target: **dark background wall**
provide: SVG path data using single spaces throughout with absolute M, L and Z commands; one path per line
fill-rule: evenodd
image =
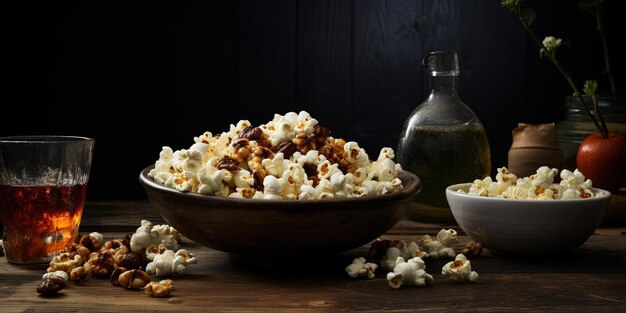
M 493 168 L 506 165 L 506 155 L 511 142 L 511 131 L 518 122 L 537 123 L 559 121 L 563 116 L 563 103 L 568 87 L 550 62 L 539 58 L 538 49 L 520 25 L 497 1 L 428 0 L 293 0 L 239 1 L 129 2 L 59 2 L 38 5 L 3 0 L 0 12 L 2 27 L 0 136 L 26 134 L 73 134 L 96 138 L 96 147 L 88 198 L 145 198 L 136 180 L 141 169 L 157 160 L 162 144 L 177 149 L 189 147 L 202 131 L 221 132 L 240 119 L 248 119 L 254 124 L 266 122 L 276 113 L 306 110 L 331 129 L 335 136 L 356 140 L 374 156 L 382 146 L 395 147 L 404 120 L 428 93 L 428 79 L 420 68 L 421 58 L 431 50 L 458 50 L 461 64 L 460 96 L 484 122 L 491 143 Z M 559 50 L 559 57 L 581 85 L 584 79 L 598 78 L 603 86 L 601 49 L 590 16 L 577 8 L 576 1 L 531 1 L 538 12 L 537 30 L 540 36 L 553 35 L 567 39 L 571 48 Z M 606 1 L 604 15 L 618 86 L 623 87 L 623 51 L 617 47 L 619 25 L 617 1 Z

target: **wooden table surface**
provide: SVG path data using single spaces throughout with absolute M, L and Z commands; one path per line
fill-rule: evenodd
M 626 235 L 623 228 L 606 229 L 600 228 L 586 243 L 572 252 L 549 255 L 529 255 L 526 259 L 504 258 L 485 251 L 481 257 L 472 260 L 472 268 L 479 273 L 478 283 L 458 284 L 448 280 L 439 273 L 447 260 L 426 260 L 426 270 L 434 276 L 435 284 L 425 287 L 407 287 L 395 290 L 388 287 L 384 272 L 379 271 L 374 279 L 349 278 L 344 270 L 354 257 L 367 255 L 367 246 L 319 261 L 305 262 L 298 266 L 253 265 L 230 258 L 229 254 L 213 250 L 185 240 L 182 246 L 199 256 L 199 263 L 188 267 L 184 274 L 172 277 L 176 289 L 166 298 L 150 298 L 139 292 L 112 286 L 106 279 L 93 279 L 81 284 L 70 282 L 57 297 L 40 297 L 34 289 L 45 269 L 31 269 L 7 263 L 6 258 L 0 256 L 0 312 L 50 312 L 87 311 L 91 312 L 146 311 L 315 311 L 468 311 L 472 312 L 493 311 L 542 311 L 611 312 L 626 311 Z M 91 202 L 86 205 L 80 233 L 101 232 L 106 239 L 120 238 L 137 228 L 141 219 L 147 219 L 159 224 L 164 222 L 147 202 Z M 442 226 L 402 221 L 383 237 L 391 239 L 417 240 L 425 233 L 434 235 Z M 469 240 L 466 236 L 461 235 L 456 251 Z

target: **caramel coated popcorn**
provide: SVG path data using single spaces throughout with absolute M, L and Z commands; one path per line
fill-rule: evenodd
M 332 137 L 330 131 L 305 111 L 298 113 L 290 112 L 283 115 L 275 114 L 274 119 L 255 128 L 247 119 L 230 126 L 229 131 L 214 135 L 208 131 L 194 139 L 195 143 L 188 149 L 182 149 L 174 152 L 170 147 L 163 147 L 155 166 L 148 175 L 156 182 L 179 191 L 240 198 L 269 199 L 318 199 L 347 198 L 391 193 L 403 189 L 402 182 L 397 177 L 402 170 L 401 166 L 393 161 L 394 151 L 390 148 L 383 148 L 375 161 L 371 161 L 365 150 L 355 142 Z

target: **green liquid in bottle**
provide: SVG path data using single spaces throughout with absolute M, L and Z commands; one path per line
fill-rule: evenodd
M 452 184 L 470 182 L 490 175 L 490 153 L 489 144 L 483 127 L 479 124 L 471 124 L 469 125 L 415 125 L 408 128 L 399 145 L 398 158 L 403 168 L 418 175 L 422 181 L 422 189 L 407 209 L 407 216 L 411 219 L 428 222 L 454 222 L 445 195 L 445 188 Z

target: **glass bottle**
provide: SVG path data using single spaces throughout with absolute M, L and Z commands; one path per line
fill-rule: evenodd
M 422 181 L 423 187 L 407 208 L 407 216 L 411 219 L 428 222 L 451 223 L 455 222 L 448 205 L 445 194 L 445 188 L 452 184 L 470 182 L 490 175 L 490 150 L 486 133 L 480 121 L 473 111 L 462 102 L 457 94 L 457 78 L 460 72 L 457 52 L 452 51 L 434 51 L 424 58 L 422 64 L 428 71 L 430 75 L 431 92 L 427 99 L 414 110 L 405 122 L 400 138 L 396 156 L 403 168 L 418 175 Z

